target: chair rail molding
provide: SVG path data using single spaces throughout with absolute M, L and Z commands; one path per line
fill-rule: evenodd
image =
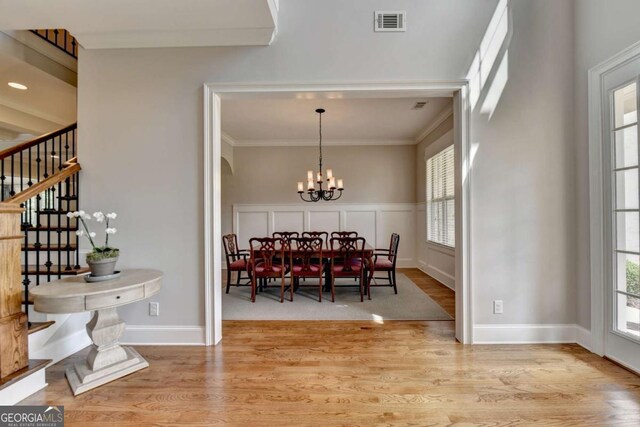
M 317 92 L 319 99 L 328 98 L 338 92 L 345 98 L 374 98 L 384 96 L 428 96 L 453 97 L 454 130 L 456 153 L 456 174 L 459 178 L 456 183 L 456 215 L 460 220 L 456 225 L 456 338 L 467 345 L 473 343 L 472 287 L 470 274 L 471 256 L 471 218 L 470 214 L 471 174 L 471 165 L 469 81 L 465 79 L 449 80 L 418 81 L 414 80 L 380 81 L 306 82 L 250 82 L 204 83 L 204 89 L 204 241 L 205 250 L 204 269 L 205 341 L 206 345 L 215 345 L 221 338 L 222 323 L 221 316 L 221 245 L 220 154 L 221 138 L 220 119 L 221 99 L 267 97 L 285 93 L 306 92 Z M 306 219 L 309 224 L 316 219 L 310 213 Z M 345 221 L 344 214 L 339 215 Z
M 589 176 L 590 230 L 590 271 L 591 301 L 590 338 L 591 352 L 604 356 L 605 325 L 604 318 L 604 303 L 605 271 L 604 260 L 606 256 L 605 249 L 604 201 L 610 197 L 610 190 L 603 185 L 603 113 L 602 108 L 606 94 L 604 90 L 604 79 L 606 75 L 640 56 L 640 42 L 634 44 L 592 68 L 588 72 L 588 104 L 589 126 Z

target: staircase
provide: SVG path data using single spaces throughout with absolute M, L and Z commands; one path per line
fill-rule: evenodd
M 41 370 L 44 380 L 44 367 L 53 359 L 59 359 L 78 349 L 61 338 L 84 331 L 85 316 L 78 317 L 45 315 L 34 311 L 29 293 L 32 288 L 64 276 L 83 274 L 89 270 L 80 266 L 78 248 L 77 219 L 68 217 L 66 213 L 78 210 L 81 167 L 76 158 L 77 124 L 66 127 L 0 152 L 0 265 L 0 364 L 0 396 L 6 385 L 30 375 L 32 369 Z M 33 354 L 45 356 L 47 360 L 27 360 Z M 76 343 L 81 344 L 89 340 L 85 337 L 76 336 Z M 42 351 L 47 344 L 54 350 Z

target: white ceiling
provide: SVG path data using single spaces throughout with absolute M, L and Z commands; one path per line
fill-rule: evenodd
M 37 136 L 66 126 L 76 121 L 76 88 L 29 64 L 11 56 L 0 53 L 0 149 L 5 148 L 30 136 Z M 18 82 L 27 86 L 28 90 L 17 90 L 8 86 L 7 82 Z
M 69 30 L 84 48 L 118 48 L 199 46 L 268 45 L 276 33 L 278 0 L 0 0 L 0 30 L 63 28 Z
M 318 115 L 314 109 L 323 108 L 327 111 L 322 116 L 323 144 L 332 145 L 406 145 L 418 143 L 435 122 L 450 114 L 452 103 L 451 98 L 417 98 L 376 98 L 360 99 L 356 98 L 320 99 L 223 99 L 221 113 L 222 124 L 221 128 L 225 139 L 233 145 L 240 146 L 293 146 L 318 145 Z M 424 108 L 415 110 L 413 106 L 420 101 L 428 101 Z

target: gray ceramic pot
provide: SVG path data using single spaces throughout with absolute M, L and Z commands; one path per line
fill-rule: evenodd
M 109 258 L 98 261 L 91 261 L 87 259 L 87 263 L 91 271 L 91 276 L 96 277 L 104 276 L 114 274 L 116 264 L 118 260 L 118 256 L 113 258 Z

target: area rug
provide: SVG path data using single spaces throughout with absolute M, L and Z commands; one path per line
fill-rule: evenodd
M 222 307 L 222 320 L 373 320 L 377 321 L 392 320 L 453 320 L 450 316 L 415 284 L 403 274 L 398 274 L 398 294 L 396 295 L 391 287 L 372 287 L 372 300 L 361 302 L 358 287 L 340 288 L 339 284 L 354 284 L 353 280 L 344 279 L 336 281 L 336 295 L 335 302 L 331 303 L 330 292 L 324 292 L 322 304 L 318 302 L 317 288 L 304 287 L 296 291 L 293 302 L 286 300 L 281 304 L 279 300 L 280 290 L 275 284 L 258 294 L 255 303 L 250 303 L 250 287 L 232 287 L 229 294 L 223 292 Z M 306 284 L 310 283 L 308 278 Z M 288 297 L 288 292 L 284 295 Z

